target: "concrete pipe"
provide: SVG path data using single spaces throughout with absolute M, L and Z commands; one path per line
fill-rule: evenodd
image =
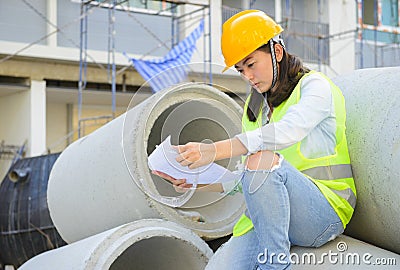
M 358 195 L 357 204 L 353 218 L 347 228 L 346 234 L 400 254 L 400 210 L 398 206 L 400 201 L 400 172 L 399 168 L 400 158 L 400 67 L 394 68 L 384 68 L 357 70 L 347 75 L 338 77 L 334 80 L 342 90 L 346 99 L 347 117 L 347 132 L 348 144 Z
M 175 223 L 163 220 L 150 219 L 148 220 L 142 220 L 123 225 L 60 248 L 43 253 L 31 259 L 22 265 L 19 270 L 34 270 L 32 269 L 50 270 L 56 269 L 63 270 L 82 270 L 103 269 L 118 270 L 133 269 L 137 270 L 146 269 L 197 269 L 199 270 L 204 269 L 209 259 L 213 255 L 212 251 L 202 239 L 189 230 Z
M 291 270 L 308 270 L 312 269 L 323 270 L 363 270 L 367 269 L 376 270 L 394 270 L 399 268 L 398 263 L 400 260 L 400 255 L 377 247 L 345 235 L 340 235 L 337 238 L 318 248 L 310 247 L 292 246 L 290 250 L 290 257 L 288 258 L 292 265 Z M 226 269 L 227 262 L 230 258 L 230 253 L 226 251 L 234 247 L 230 245 L 237 245 L 233 242 L 229 241 L 217 250 L 207 266 L 207 269 Z M 272 252 L 266 248 L 257 255 L 257 260 L 261 265 L 271 260 L 277 261 L 286 259 L 285 254 Z
M 147 164 L 148 155 L 169 135 L 173 144 L 183 144 L 189 141 L 218 140 L 229 138 L 240 132 L 241 126 L 241 108 L 234 100 L 222 92 L 204 84 L 187 83 L 159 92 L 89 135 L 76 141 L 64 150 L 53 167 L 49 180 L 47 197 L 51 217 L 57 229 L 64 240 L 70 243 L 132 221 L 147 218 L 162 218 L 173 221 L 191 229 L 200 236 L 206 239 L 214 239 L 230 234 L 233 226 L 245 209 L 245 203 L 242 195 L 226 196 L 219 193 L 189 191 L 183 194 L 177 193 L 169 182 L 151 174 Z M 220 164 L 234 171 L 237 159 L 223 160 Z
M 398 263 L 400 260 L 400 255 L 377 247 L 372 245 L 344 235 L 341 235 L 334 240 L 318 248 L 295 246 L 291 248 L 291 260 L 293 264 L 292 270 L 310 270 L 314 269 L 325 270 L 366 270 L 394 270 L 399 268 Z

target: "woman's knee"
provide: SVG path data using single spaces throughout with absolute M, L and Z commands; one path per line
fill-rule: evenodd
M 252 170 L 270 170 L 271 168 L 279 163 L 279 156 L 273 152 L 272 151 L 264 150 L 265 151 L 260 151 L 247 157 L 246 165 L 247 169 Z

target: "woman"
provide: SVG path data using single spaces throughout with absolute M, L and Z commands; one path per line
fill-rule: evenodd
M 243 133 L 230 139 L 216 142 L 212 144 L 190 143 L 178 147 L 180 155 L 176 159 L 182 165 L 194 168 L 208 164 L 214 161 L 241 155 L 247 155 L 244 171 L 239 185 L 244 195 L 247 207 L 247 211 L 234 227 L 232 238 L 218 250 L 208 265 L 206 269 L 290 269 L 290 245 L 319 247 L 343 232 L 352 215 L 355 204 L 355 188 L 352 176 L 345 134 L 345 112 L 344 99 L 338 87 L 322 74 L 308 70 L 297 57 L 288 54 L 282 41 L 278 35 L 284 30 L 264 13 L 256 10 L 248 10 L 236 14 L 223 24 L 222 50 L 226 65 L 225 70 L 234 65 L 236 69 L 253 87 L 245 105 L 243 119 Z M 157 174 L 169 180 L 178 188 L 187 188 L 191 186 L 182 179 L 175 179 L 159 173 Z M 232 186 L 216 183 L 204 188 L 211 191 L 228 192 Z

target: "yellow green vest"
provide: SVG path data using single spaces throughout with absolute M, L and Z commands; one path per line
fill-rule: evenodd
M 306 158 L 301 152 L 300 148 L 302 141 L 282 150 L 278 151 L 293 166 L 303 173 L 316 184 L 338 215 L 342 222 L 345 228 L 353 214 L 356 201 L 356 191 L 354 181 L 352 175 L 345 131 L 346 112 L 344 98 L 340 90 L 331 80 L 321 73 L 318 73 L 330 83 L 331 89 L 333 96 L 336 119 L 336 141 L 335 154 L 313 159 Z M 303 76 L 296 86 L 289 98 L 273 110 L 270 122 L 277 122 L 285 115 L 289 107 L 298 103 L 300 99 L 301 90 L 300 88 L 302 80 L 311 74 L 315 74 L 315 71 L 311 71 Z M 261 109 L 256 122 L 249 121 L 246 113 L 250 97 L 249 95 L 245 104 L 242 122 L 242 126 L 243 132 L 254 130 L 261 127 L 262 118 Z M 246 215 L 242 215 L 233 230 L 233 236 L 239 236 L 244 234 L 253 228 L 252 222 Z

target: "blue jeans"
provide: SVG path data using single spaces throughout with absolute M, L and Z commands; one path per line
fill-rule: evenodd
M 247 214 L 251 219 L 254 225 L 253 229 L 244 235 L 232 238 L 218 249 L 207 266 L 206 270 L 227 269 L 249 270 L 258 269 L 290 269 L 290 245 L 296 245 L 308 247 L 319 247 L 343 232 L 343 224 L 331 206 L 314 183 L 289 164 L 286 160 L 282 160 L 279 168 L 271 171 L 265 170 L 245 170 L 241 180 L 244 195 L 248 210 Z

